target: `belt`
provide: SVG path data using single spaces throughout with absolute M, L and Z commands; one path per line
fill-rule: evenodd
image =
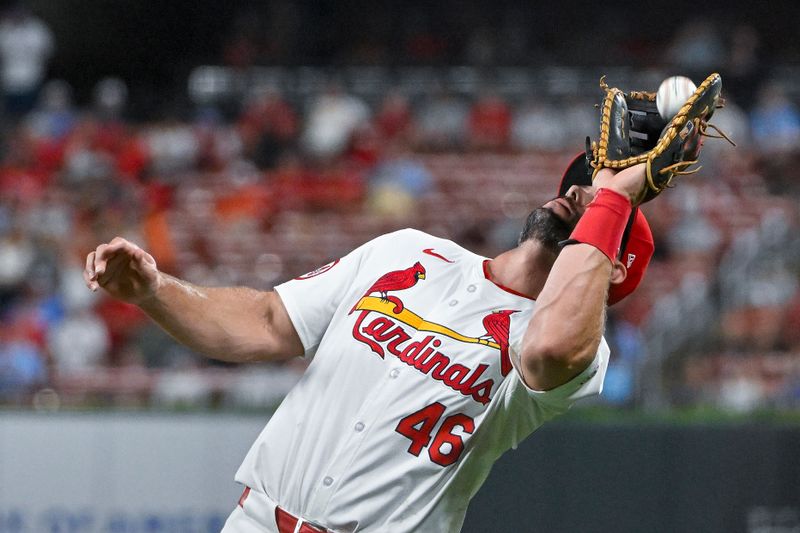
M 280 533 L 332 533 L 327 528 L 294 515 L 276 505 L 274 515 L 277 526 Z M 249 495 L 251 489 L 246 486 L 239 500 L 238 505 L 243 508 L 245 501 Z

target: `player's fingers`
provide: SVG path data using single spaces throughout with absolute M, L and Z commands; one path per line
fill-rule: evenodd
M 137 249 L 134 253 L 129 265 L 139 274 L 145 277 L 150 277 L 156 270 L 155 265 L 155 261 L 150 254 L 141 249 Z
M 86 259 L 85 266 L 84 274 L 87 281 L 93 279 L 94 275 L 94 266 L 96 254 L 97 252 L 93 251 L 88 254 Z
M 104 272 L 106 263 L 108 256 L 105 250 L 108 248 L 108 244 L 101 244 L 96 248 L 94 256 L 93 275 L 95 281 L 100 273 Z
M 99 246 L 97 250 L 97 259 L 102 261 L 108 258 L 106 257 L 116 253 L 122 250 L 128 250 L 131 254 L 133 249 L 137 247 L 128 241 L 118 238 L 116 238 L 109 243 Z
M 92 290 L 96 290 L 97 288 L 95 281 L 95 276 L 94 267 L 96 252 L 92 250 L 87 256 L 85 267 L 83 273 L 83 277 L 86 284 L 88 288 Z
M 152 268 L 156 268 L 157 265 L 155 260 L 153 256 L 149 253 L 148 253 L 143 250 L 141 250 L 143 258 L 144 263 L 152 267 Z
M 107 262 L 113 257 L 120 254 L 130 257 L 139 247 L 122 238 L 116 237 L 108 244 L 98 246 L 96 251 L 95 268 L 95 272 L 97 276 L 103 275 L 107 268 Z

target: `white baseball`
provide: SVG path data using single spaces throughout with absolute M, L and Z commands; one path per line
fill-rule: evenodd
M 656 95 L 656 105 L 659 113 L 663 119 L 669 121 L 675 116 L 686 101 L 696 90 L 696 85 L 689 78 L 682 76 L 674 76 L 664 80 L 660 85 Z

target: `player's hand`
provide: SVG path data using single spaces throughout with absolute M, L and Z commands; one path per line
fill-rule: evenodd
M 88 288 L 95 292 L 100 286 L 115 298 L 134 304 L 138 304 L 153 295 L 158 284 L 160 275 L 154 258 L 135 244 L 116 236 L 110 243 L 100 245 L 87 256 L 85 269 L 83 273 L 84 279 Z
M 646 163 L 641 163 L 617 172 L 608 168 L 604 168 L 599 171 L 595 177 L 592 184 L 596 188 L 607 188 L 619 193 L 628 198 L 635 205 L 635 200 L 641 197 L 641 193 L 645 186 Z

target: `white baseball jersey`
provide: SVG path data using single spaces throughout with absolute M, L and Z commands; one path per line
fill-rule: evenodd
M 545 393 L 531 390 L 522 381 L 509 361 L 520 345 L 536 301 L 494 283 L 486 276 L 485 259 L 449 241 L 407 228 L 378 238 L 320 269 L 276 287 L 311 361 L 302 379 L 288 395 L 255 442 L 235 476 L 239 482 L 265 494 L 288 512 L 341 532 L 447 532 L 460 530 L 469 501 L 487 476 L 494 461 L 547 420 L 567 410 L 576 399 L 600 393 L 610 353 L 604 339 L 592 364 L 572 381 Z

